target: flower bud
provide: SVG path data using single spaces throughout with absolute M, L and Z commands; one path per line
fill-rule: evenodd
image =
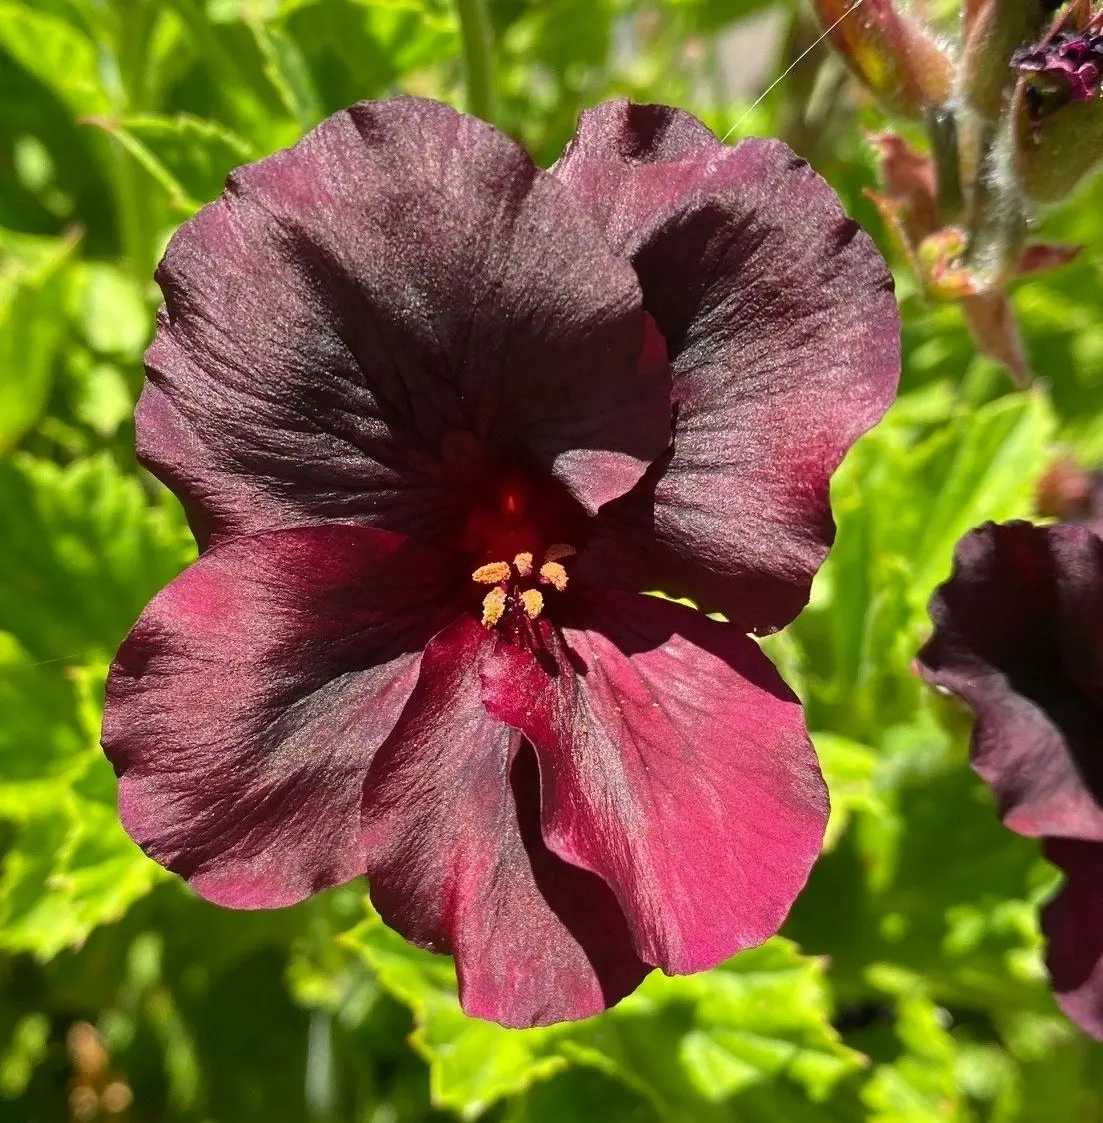
M 893 0 L 865 0 L 857 5 L 851 0 L 811 0 L 832 42 L 853 72 L 875 95 L 886 111 L 918 118 L 926 109 L 944 104 L 951 90 L 953 67 L 950 58 L 918 22 L 896 10 Z
M 1056 203 L 1070 196 L 1082 181 L 1103 159 L 1103 97 L 1098 94 L 1088 100 L 1071 100 L 1050 112 L 1039 110 L 1039 102 L 1032 96 L 1026 80 L 1020 80 L 1020 89 L 1016 92 L 1013 122 L 1015 139 L 1014 162 L 1022 190 L 1031 201 L 1038 204 Z
M 956 301 L 978 294 L 982 288 L 979 281 L 963 263 L 967 245 L 966 232 L 957 226 L 946 226 L 923 239 L 917 247 L 916 256 L 920 271 L 920 280 L 927 296 L 935 300 Z
M 967 6 L 964 19 L 964 46 L 962 58 L 962 83 L 965 100 L 976 113 L 992 122 L 999 118 L 1005 97 L 1014 87 L 1015 75 L 1009 68 L 1010 59 L 1018 49 L 1036 40 L 1044 30 L 1048 15 L 1045 0 L 973 0 Z
M 1017 50 L 1012 57 L 1012 66 L 1028 78 L 1028 87 L 1031 110 L 1035 117 L 1043 117 L 1071 102 L 1090 101 L 1098 95 L 1103 84 L 1103 32 L 1087 31 L 1083 33 L 1059 32 L 1040 44 Z

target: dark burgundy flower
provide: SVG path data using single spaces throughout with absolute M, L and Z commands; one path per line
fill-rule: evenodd
M 282 906 L 364 872 L 383 918 L 419 945 L 455 953 L 464 1008 L 513 1026 L 592 1015 L 633 989 L 648 970 L 697 971 L 769 936 L 780 926 L 820 847 L 827 797 L 796 701 L 745 631 L 783 626 L 800 608 L 832 538 L 827 481 L 849 444 L 881 415 L 896 390 L 898 330 L 890 279 L 872 243 L 843 215 L 829 187 L 779 143 L 754 140 L 729 149 L 683 112 L 611 102 L 585 115 L 574 143 L 550 174 L 492 127 L 429 102 L 405 98 L 335 114 L 292 149 L 232 174 L 225 193 L 176 233 L 157 276 L 165 297 L 137 417 L 140 456 L 182 498 L 205 552 L 151 603 L 120 650 L 109 680 L 104 745 L 119 774 L 122 821 L 146 851 L 221 905 Z M 644 591 L 684 592 L 735 621 L 726 625 Z
M 919 667 L 926 680 L 961 697 L 977 715 L 971 748 L 973 767 L 994 791 L 1004 824 L 1021 835 L 1045 838 L 1047 855 L 1067 872 L 1069 881 L 1044 914 L 1053 984 L 1064 1009 L 1091 1034 L 1103 1035 L 1103 772 L 1103 541 L 1084 525 L 1037 526 L 1025 522 L 985 525 L 967 534 L 958 545 L 953 574 L 931 600 L 934 634 L 919 656 Z
M 1023 72 L 1034 76 L 1036 87 L 1043 97 L 1057 96 L 1062 103 L 1090 100 L 1098 95 L 1103 81 L 1103 34 L 1090 30 L 1082 32 L 1063 31 L 1041 44 L 1016 50 L 1012 57 L 1012 66 Z
M 1042 913 L 1042 929 L 1048 941 L 1047 964 L 1057 1001 L 1066 1014 L 1093 1037 L 1103 1041 L 1103 843 L 1060 838 L 1048 840 L 1045 847 L 1046 857 L 1065 872 L 1065 884 Z
M 1022 835 L 1103 839 L 1103 542 L 1085 527 L 1066 525 L 1040 527 L 1024 522 L 985 525 L 967 534 L 958 545 L 952 578 L 936 592 L 929 607 L 936 631 L 919 656 L 919 668 L 928 681 L 961 697 L 977 715 L 971 750 L 974 768 L 993 789 L 1006 825 Z

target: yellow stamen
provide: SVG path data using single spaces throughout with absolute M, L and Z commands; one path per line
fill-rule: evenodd
M 543 563 L 539 572 L 542 579 L 561 592 L 568 586 L 568 576 L 566 570 L 559 562 L 552 561 Z
M 494 588 L 484 598 L 482 603 L 483 607 L 482 624 L 487 627 L 492 627 L 498 623 L 504 614 L 506 603 L 506 592 L 500 588 Z
M 523 552 L 517 554 L 513 560 L 513 566 L 521 577 L 530 577 L 533 567 L 533 555 L 529 552 Z
M 489 563 L 481 566 L 474 571 L 471 576 L 474 582 L 484 584 L 498 584 L 509 579 L 511 575 L 510 565 L 503 561 Z
M 543 563 L 554 563 L 577 554 L 577 550 L 573 546 L 563 543 L 558 543 L 550 545 L 544 555 Z
M 535 589 L 528 589 L 520 594 L 520 599 L 526 613 L 530 619 L 535 619 L 540 616 L 544 605 L 543 597 L 539 590 Z

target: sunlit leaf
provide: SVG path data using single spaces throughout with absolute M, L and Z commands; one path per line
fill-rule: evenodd
M 753 1119 L 758 1101 L 797 1090 L 816 1103 L 827 1100 L 841 1079 L 861 1069 L 864 1059 L 843 1047 L 830 1025 L 821 962 L 802 957 L 794 946 L 780 939 L 738 956 L 708 974 L 670 979 L 655 973 L 639 990 L 608 1013 L 581 1023 L 518 1031 L 464 1017 L 458 1006 L 452 962 L 412 947 L 373 918 L 344 937 L 377 972 L 383 985 L 413 1009 L 418 1027 L 414 1042 L 430 1062 L 435 1102 L 474 1119 L 494 1103 L 576 1067 L 592 1068 L 646 1099 L 664 1120 L 725 1119 L 746 1110 Z
M 36 239 L 0 231 L 0 454 L 15 445 L 41 416 L 49 396 L 57 353 L 66 336 L 65 307 L 67 292 L 66 264 L 70 259 L 77 241 L 76 235 L 62 239 Z
M 93 118 L 89 121 L 113 135 L 133 158 L 168 195 L 171 205 L 185 215 L 190 215 L 219 194 L 227 174 L 234 168 L 255 158 L 257 154 L 248 143 L 218 123 L 182 114 L 171 118 L 146 114 L 120 118 Z
M 103 669 L 35 662 L 9 637 L 0 633 L 0 707 L 6 718 L 0 725 L 0 829 L 14 830 L 14 836 L 0 852 L 0 949 L 29 952 L 47 959 L 67 947 L 79 945 L 95 926 L 118 919 L 136 899 L 145 895 L 163 874 L 124 834 L 115 812 L 112 772 L 97 744 Z
M 9 0 L 0 0 L 0 49 L 51 89 L 75 115 L 106 112 L 109 107 L 109 99 L 103 88 L 95 45 L 72 25 L 58 16 Z
M 34 659 L 72 665 L 107 662 L 149 598 L 181 570 L 195 551 L 176 504 L 151 505 L 138 479 L 123 475 L 105 455 L 63 469 L 25 456 L 0 462 L 0 560 L 0 628 L 12 634 Z

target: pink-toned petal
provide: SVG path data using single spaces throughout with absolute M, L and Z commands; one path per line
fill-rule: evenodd
M 1046 841 L 1045 856 L 1061 868 L 1067 881 L 1042 913 L 1042 929 L 1048 941 L 1047 963 L 1058 1004 L 1067 1015 L 1088 1034 L 1103 1042 L 1103 843 L 1054 838 Z
M 631 266 L 612 253 L 583 209 L 514 142 L 485 123 L 434 102 L 405 97 L 357 105 L 324 121 L 293 147 L 232 173 L 223 196 L 179 228 L 157 273 L 166 300 L 147 359 L 148 380 L 137 413 L 138 449 L 143 460 L 182 497 L 214 536 L 313 522 L 353 520 L 410 533 L 432 532 L 450 524 L 464 491 L 503 456 L 522 455 L 555 474 L 590 511 L 629 489 L 670 441 L 669 371 L 664 365 L 642 378 L 637 362 L 645 328 L 639 287 Z
M 436 637 L 425 650 L 418 686 L 392 736 L 375 757 L 364 793 L 363 822 L 371 898 L 386 922 L 418 945 L 455 954 L 462 1006 L 468 1014 L 521 1028 L 598 1014 L 635 988 L 648 970 L 634 954 L 625 919 L 608 887 L 590 872 L 569 865 L 546 849 L 539 832 L 540 792 L 532 750 L 514 730 L 490 717 L 481 702 L 477 665 L 486 646 L 497 642 L 495 634 L 468 617 Z
M 895 395 L 899 371 L 899 323 L 890 274 L 872 241 L 845 216 L 832 189 L 782 143 L 757 139 L 726 147 L 688 114 L 664 107 L 609 102 L 583 115 L 575 138 L 553 171 L 604 226 L 608 241 L 633 261 L 643 289 L 645 305 L 665 338 L 673 367 L 676 414 L 673 454 L 632 493 L 608 508 L 586 563 L 594 583 L 685 593 L 750 630 L 769 631 L 788 623 L 806 602 L 812 576 L 825 557 L 834 535 L 828 500 L 828 479 L 854 440 L 878 421 Z
M 390 733 L 416 682 L 421 647 L 450 616 L 448 586 L 435 560 L 389 532 L 346 526 L 318 526 L 232 539 L 212 549 L 152 601 L 122 645 L 108 677 L 103 745 L 119 776 L 120 811 L 124 827 L 152 858 L 186 878 L 199 893 L 218 904 L 247 908 L 285 906 L 364 872 L 364 852 L 360 834 L 361 791 L 374 752 Z
M 972 766 L 993 790 L 1006 825 L 1022 835 L 1067 837 L 1103 841 L 1103 542 L 1084 527 L 1065 525 L 1042 527 L 1023 522 L 984 525 L 965 536 L 958 545 L 952 577 L 933 596 L 930 611 L 936 630 L 917 661 L 926 680 L 962 698 L 977 715 L 972 744 Z
M 548 626 L 542 631 L 546 649 L 521 665 L 517 648 L 502 642 L 483 661 L 483 692 L 490 713 L 521 730 L 538 751 L 543 793 L 543 835 L 548 847 L 569 863 L 595 871 L 612 887 L 627 918 L 639 958 L 672 974 L 703 970 L 777 932 L 819 853 L 828 811 L 828 796 L 797 702 L 757 646 L 738 630 L 676 604 L 632 594 L 605 592 L 582 599 L 560 633 Z

